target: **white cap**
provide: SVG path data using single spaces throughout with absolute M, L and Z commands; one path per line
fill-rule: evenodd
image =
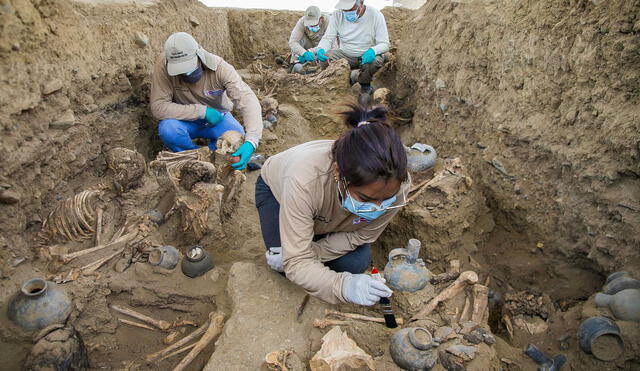
M 318 24 L 320 19 L 321 15 L 320 9 L 316 6 L 311 6 L 306 9 L 306 10 L 304 14 L 304 26 L 314 26 Z
M 183 32 L 178 32 L 173 34 L 166 40 L 164 48 L 165 54 L 167 61 L 167 71 L 170 76 L 174 76 L 194 71 L 197 67 L 197 51 L 201 48 L 196 41 L 190 34 Z
M 341 10 L 348 10 L 354 7 L 354 6 L 358 0 L 338 0 L 340 1 L 336 4 L 335 8 Z

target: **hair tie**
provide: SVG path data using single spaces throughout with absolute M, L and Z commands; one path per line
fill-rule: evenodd
M 358 127 L 360 127 L 371 123 L 368 121 L 362 121 L 358 123 L 357 126 Z

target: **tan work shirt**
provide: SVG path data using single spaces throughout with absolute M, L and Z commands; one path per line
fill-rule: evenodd
M 346 302 L 341 293 L 344 279 L 350 273 L 337 273 L 322 264 L 340 257 L 355 249 L 360 245 L 375 242 L 382 232 L 399 209 L 392 209 L 370 223 L 344 209 L 339 199 L 334 172 L 335 167 L 331 157 L 332 140 L 318 140 L 299 145 L 269 158 L 262 168 L 261 175 L 280 204 L 280 213 L 279 218 L 284 267 L 287 278 L 304 288 L 308 293 L 331 303 Z M 402 184 L 397 203 L 404 203 L 403 191 L 408 192 L 410 180 Z M 326 237 L 316 242 L 312 242 L 313 236 L 327 233 Z
M 150 107 L 152 114 L 157 120 L 172 119 L 192 121 L 204 118 L 207 106 L 222 112 L 230 112 L 235 105 L 242 116 L 242 122 L 245 128 L 246 134 L 245 140 L 250 142 L 257 148 L 262 135 L 263 128 L 260 103 L 251 89 L 241 78 L 234 68 L 220 57 L 205 51 L 200 59 L 203 70 L 203 76 L 199 81 L 193 84 L 185 83 L 177 76 L 169 76 L 166 69 L 166 59 L 163 53 L 158 57 L 152 73 L 152 82 L 150 94 Z
M 304 17 L 302 17 L 298 20 L 291 33 L 289 40 L 289 46 L 293 54 L 299 56 L 305 53 L 307 49 L 315 53 L 316 49 L 326 30 L 329 23 L 329 17 L 325 15 L 321 15 L 322 20 L 319 32 L 311 32 L 304 24 Z M 337 47 L 337 43 L 334 43 Z

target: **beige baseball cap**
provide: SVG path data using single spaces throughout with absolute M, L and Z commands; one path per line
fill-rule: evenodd
M 173 34 L 166 40 L 164 48 L 165 54 L 167 61 L 167 71 L 170 76 L 174 76 L 194 71 L 197 67 L 197 60 L 198 62 L 197 52 L 200 48 L 199 44 L 196 41 L 190 34 L 183 32 L 178 32 Z
M 352 8 L 356 4 L 357 0 L 341 0 L 336 4 L 335 9 L 344 10 L 348 10 Z
M 321 15 L 320 9 L 316 6 L 311 6 L 306 9 L 306 10 L 304 14 L 304 26 L 314 26 L 318 24 L 320 19 Z

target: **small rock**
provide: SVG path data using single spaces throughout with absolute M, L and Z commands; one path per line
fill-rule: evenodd
M 483 342 L 484 340 L 483 334 L 478 331 L 479 330 L 474 330 L 464 335 L 463 338 L 469 342 L 473 344 L 479 344 Z
M 20 258 L 16 258 L 11 264 L 12 267 L 16 267 L 21 264 L 26 260 L 24 257 L 18 257 Z
M 21 48 L 20 44 L 16 42 L 17 43 L 12 43 L 11 47 L 13 51 L 19 51 Z
M 438 328 L 435 332 L 433 337 L 441 339 L 444 341 L 452 337 L 455 337 L 456 335 L 453 329 L 453 328 L 446 326 Z
M 435 85 L 436 89 L 444 89 L 446 86 L 445 82 L 443 80 L 439 79 L 438 78 L 435 82 Z
M 135 42 L 138 46 L 142 48 L 146 47 L 149 43 L 149 38 L 143 33 L 138 31 L 138 32 L 135 33 Z
M 509 359 L 505 358 L 501 358 L 500 361 L 508 365 L 514 364 L 513 363 L 513 361 Z
M 569 348 L 569 343 L 565 341 L 561 341 L 563 342 L 560 342 L 560 347 L 559 345 L 560 350 L 568 350 Z
M 463 360 L 443 350 L 439 350 L 438 355 L 439 361 L 444 368 L 448 371 L 465 371 L 465 366 L 464 368 Z
M 65 130 L 72 126 L 76 125 L 76 119 L 74 114 L 72 110 L 68 110 L 55 120 L 49 124 L 49 128 L 59 130 Z
M 63 88 L 63 82 L 58 79 L 54 79 L 43 85 L 42 94 L 44 95 L 48 95 L 53 93 Z
M 263 128 L 266 129 L 271 129 L 273 125 L 272 122 L 271 122 L 267 120 L 263 120 Z
M 470 361 L 470 360 L 474 359 L 477 348 L 473 346 L 469 346 L 458 344 L 450 346 L 446 350 L 446 352 L 450 353 L 466 361 Z
M 200 25 L 200 21 L 194 16 L 192 15 L 189 19 L 189 21 L 193 27 L 196 27 Z
M 480 142 L 477 142 L 476 145 L 477 148 L 481 149 L 485 149 L 488 147 Z
M 0 202 L 4 204 L 14 204 L 19 202 L 20 200 L 20 196 L 16 191 L 10 190 L 2 190 L 4 191 L 0 191 Z
M 465 321 L 460 324 L 461 326 L 461 330 L 458 332 L 464 335 L 469 333 L 474 330 L 478 328 L 479 326 L 476 322 L 470 321 Z
M 444 103 L 440 103 L 439 106 L 439 107 L 443 114 L 446 113 L 447 109 L 447 107 Z

